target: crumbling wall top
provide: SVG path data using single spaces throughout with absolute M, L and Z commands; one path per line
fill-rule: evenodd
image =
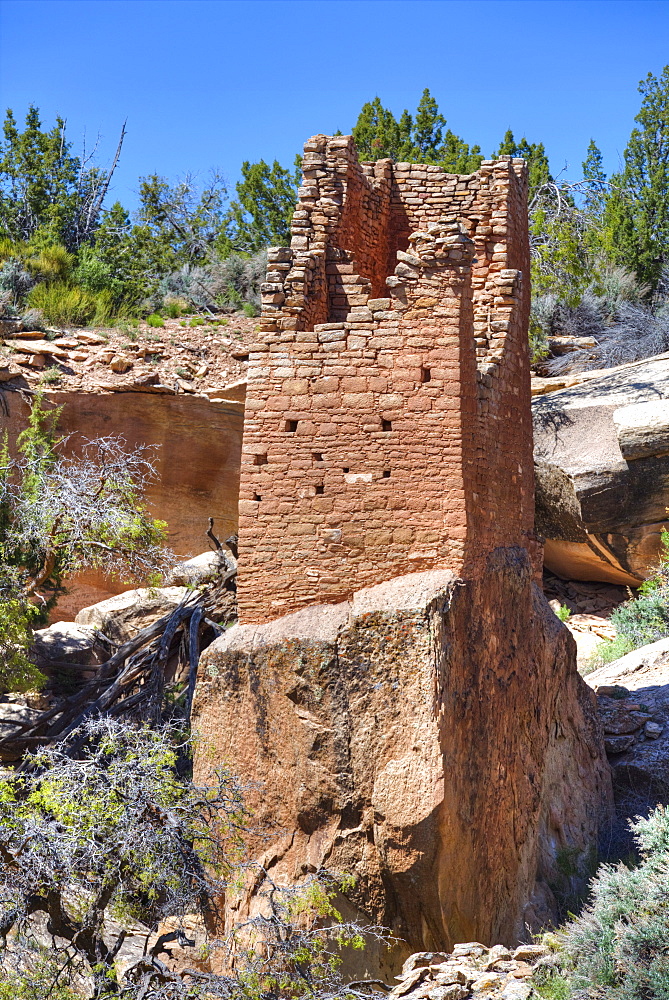
M 251 352 L 242 469 L 239 597 L 243 620 L 264 620 L 311 603 L 342 600 L 356 590 L 408 572 L 436 567 L 469 572 L 498 544 L 521 544 L 533 521 L 531 432 L 527 335 L 529 284 L 525 164 L 509 158 L 487 162 L 474 174 L 459 177 L 422 164 L 358 163 L 352 138 L 316 136 L 305 145 L 304 178 L 293 223 L 291 247 L 269 250 L 267 280 L 263 286 L 262 339 Z

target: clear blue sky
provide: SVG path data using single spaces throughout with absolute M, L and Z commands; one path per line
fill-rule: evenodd
M 123 120 L 127 118 L 127 138 L 112 194 L 131 208 L 136 203 L 137 177 L 154 171 L 173 179 L 187 171 L 203 173 L 217 165 L 233 185 L 243 159 L 276 159 L 288 166 L 307 137 L 318 132 L 349 131 L 363 102 L 377 95 L 397 113 L 415 107 L 425 86 L 429 87 L 454 131 L 489 154 L 507 128 L 546 145 L 554 171 L 568 163 L 567 176 L 577 176 L 591 136 L 600 144 L 608 170 L 616 169 L 639 106 L 638 81 L 650 71 L 658 75 L 669 60 L 669 3 L 659 0 L 345 0 L 1 0 L 0 5 L 0 103 L 22 119 L 30 102 L 39 105 L 46 125 L 59 113 L 68 120 L 68 133 L 78 147 L 85 130 L 89 142 L 101 133 L 101 162 L 109 161 Z

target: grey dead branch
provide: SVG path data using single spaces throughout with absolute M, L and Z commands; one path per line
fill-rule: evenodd
M 215 578 L 187 592 L 175 608 L 138 632 L 136 636 L 119 646 L 96 670 L 95 674 L 73 694 L 28 719 L 20 718 L 3 721 L 2 733 L 10 732 L 0 740 L 0 760 L 17 761 L 24 753 L 65 740 L 87 720 L 103 716 L 145 721 L 157 726 L 176 711 L 188 723 L 195 685 L 200 652 L 235 618 L 235 588 L 236 568 L 230 559 L 224 572 L 219 572 Z M 66 660 L 51 662 L 60 669 L 82 670 L 88 665 Z

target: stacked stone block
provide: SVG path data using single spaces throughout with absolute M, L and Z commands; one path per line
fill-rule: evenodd
M 521 160 L 486 161 L 478 172 L 464 177 L 446 174 L 437 167 L 384 161 L 359 165 L 352 138 L 316 136 L 305 145 L 304 181 L 294 219 L 291 247 L 269 250 L 267 281 L 263 286 L 262 339 L 251 348 L 240 492 L 240 616 L 243 621 L 265 621 L 309 604 L 341 601 L 357 590 L 406 573 L 440 567 L 473 574 L 496 546 L 524 544 L 534 521 L 527 324 L 529 303 L 525 165 Z

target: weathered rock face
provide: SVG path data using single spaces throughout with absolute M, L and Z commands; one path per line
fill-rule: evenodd
M 610 806 L 610 783 L 593 697 L 575 671 L 573 641 L 532 582 L 532 567 L 524 549 L 512 548 L 493 552 L 479 581 L 465 583 L 445 569 L 413 574 L 357 592 L 349 602 L 307 608 L 264 625 L 236 625 L 203 654 L 193 720 L 206 749 L 197 759 L 197 780 L 205 781 L 212 759 L 227 762 L 249 787 L 247 796 L 256 823 L 271 830 L 271 842 L 250 839 L 273 875 L 291 880 L 321 865 L 357 876 L 350 902 L 403 937 L 407 949 L 439 949 L 461 939 L 514 943 L 552 915 L 551 879 L 560 847 L 584 850 L 597 839 L 598 820 Z
M 48 675 L 63 668 L 70 670 L 76 667 L 82 668 L 75 672 L 82 678 L 90 674 L 109 656 L 108 647 L 100 638 L 94 629 L 72 622 L 58 622 L 46 628 L 38 630 L 34 633 L 30 654 L 32 662 Z
M 626 822 L 640 814 L 646 815 L 650 809 L 659 804 L 669 804 L 669 639 L 663 639 L 632 652 L 588 675 L 586 680 L 598 694 L 599 707 L 605 734 L 605 743 L 612 769 L 617 810 L 617 822 L 612 835 L 619 855 L 632 848 L 632 840 Z
M 549 569 L 567 578 L 621 583 L 636 586 L 649 575 L 660 557 L 660 535 L 667 522 L 666 508 L 669 485 L 669 355 L 620 367 L 572 387 L 540 397 L 533 402 L 536 491 L 536 522 L 538 531 L 546 536 L 545 563 Z
M 170 544 L 178 554 L 188 555 L 203 551 L 209 515 L 215 518 L 217 532 L 223 539 L 237 530 L 237 511 L 243 418 L 243 405 L 232 402 L 210 402 L 205 398 L 183 395 L 170 396 L 140 392 L 93 393 L 92 392 L 48 392 L 48 399 L 64 407 L 59 426 L 64 434 L 72 434 L 72 447 L 76 447 L 82 436 L 90 438 L 111 434 L 123 437 L 130 448 L 141 444 L 156 445 L 155 460 L 158 476 L 147 492 L 148 505 L 154 515 L 168 522 Z M 104 599 L 124 589 L 125 584 L 87 572 L 71 582 L 70 593 L 62 598 L 53 616 L 54 620 L 72 618 L 81 607 Z M 17 392 L 5 392 L 3 396 L 7 409 L 0 417 L 0 430 L 8 429 L 11 444 L 26 425 L 28 406 Z
M 161 588 L 143 588 L 127 591 L 91 606 L 81 609 L 76 616 L 76 624 L 91 629 L 97 629 L 113 642 L 120 645 L 135 637 L 141 630 L 175 609 L 181 603 L 188 593 L 186 587 L 175 587 Z

